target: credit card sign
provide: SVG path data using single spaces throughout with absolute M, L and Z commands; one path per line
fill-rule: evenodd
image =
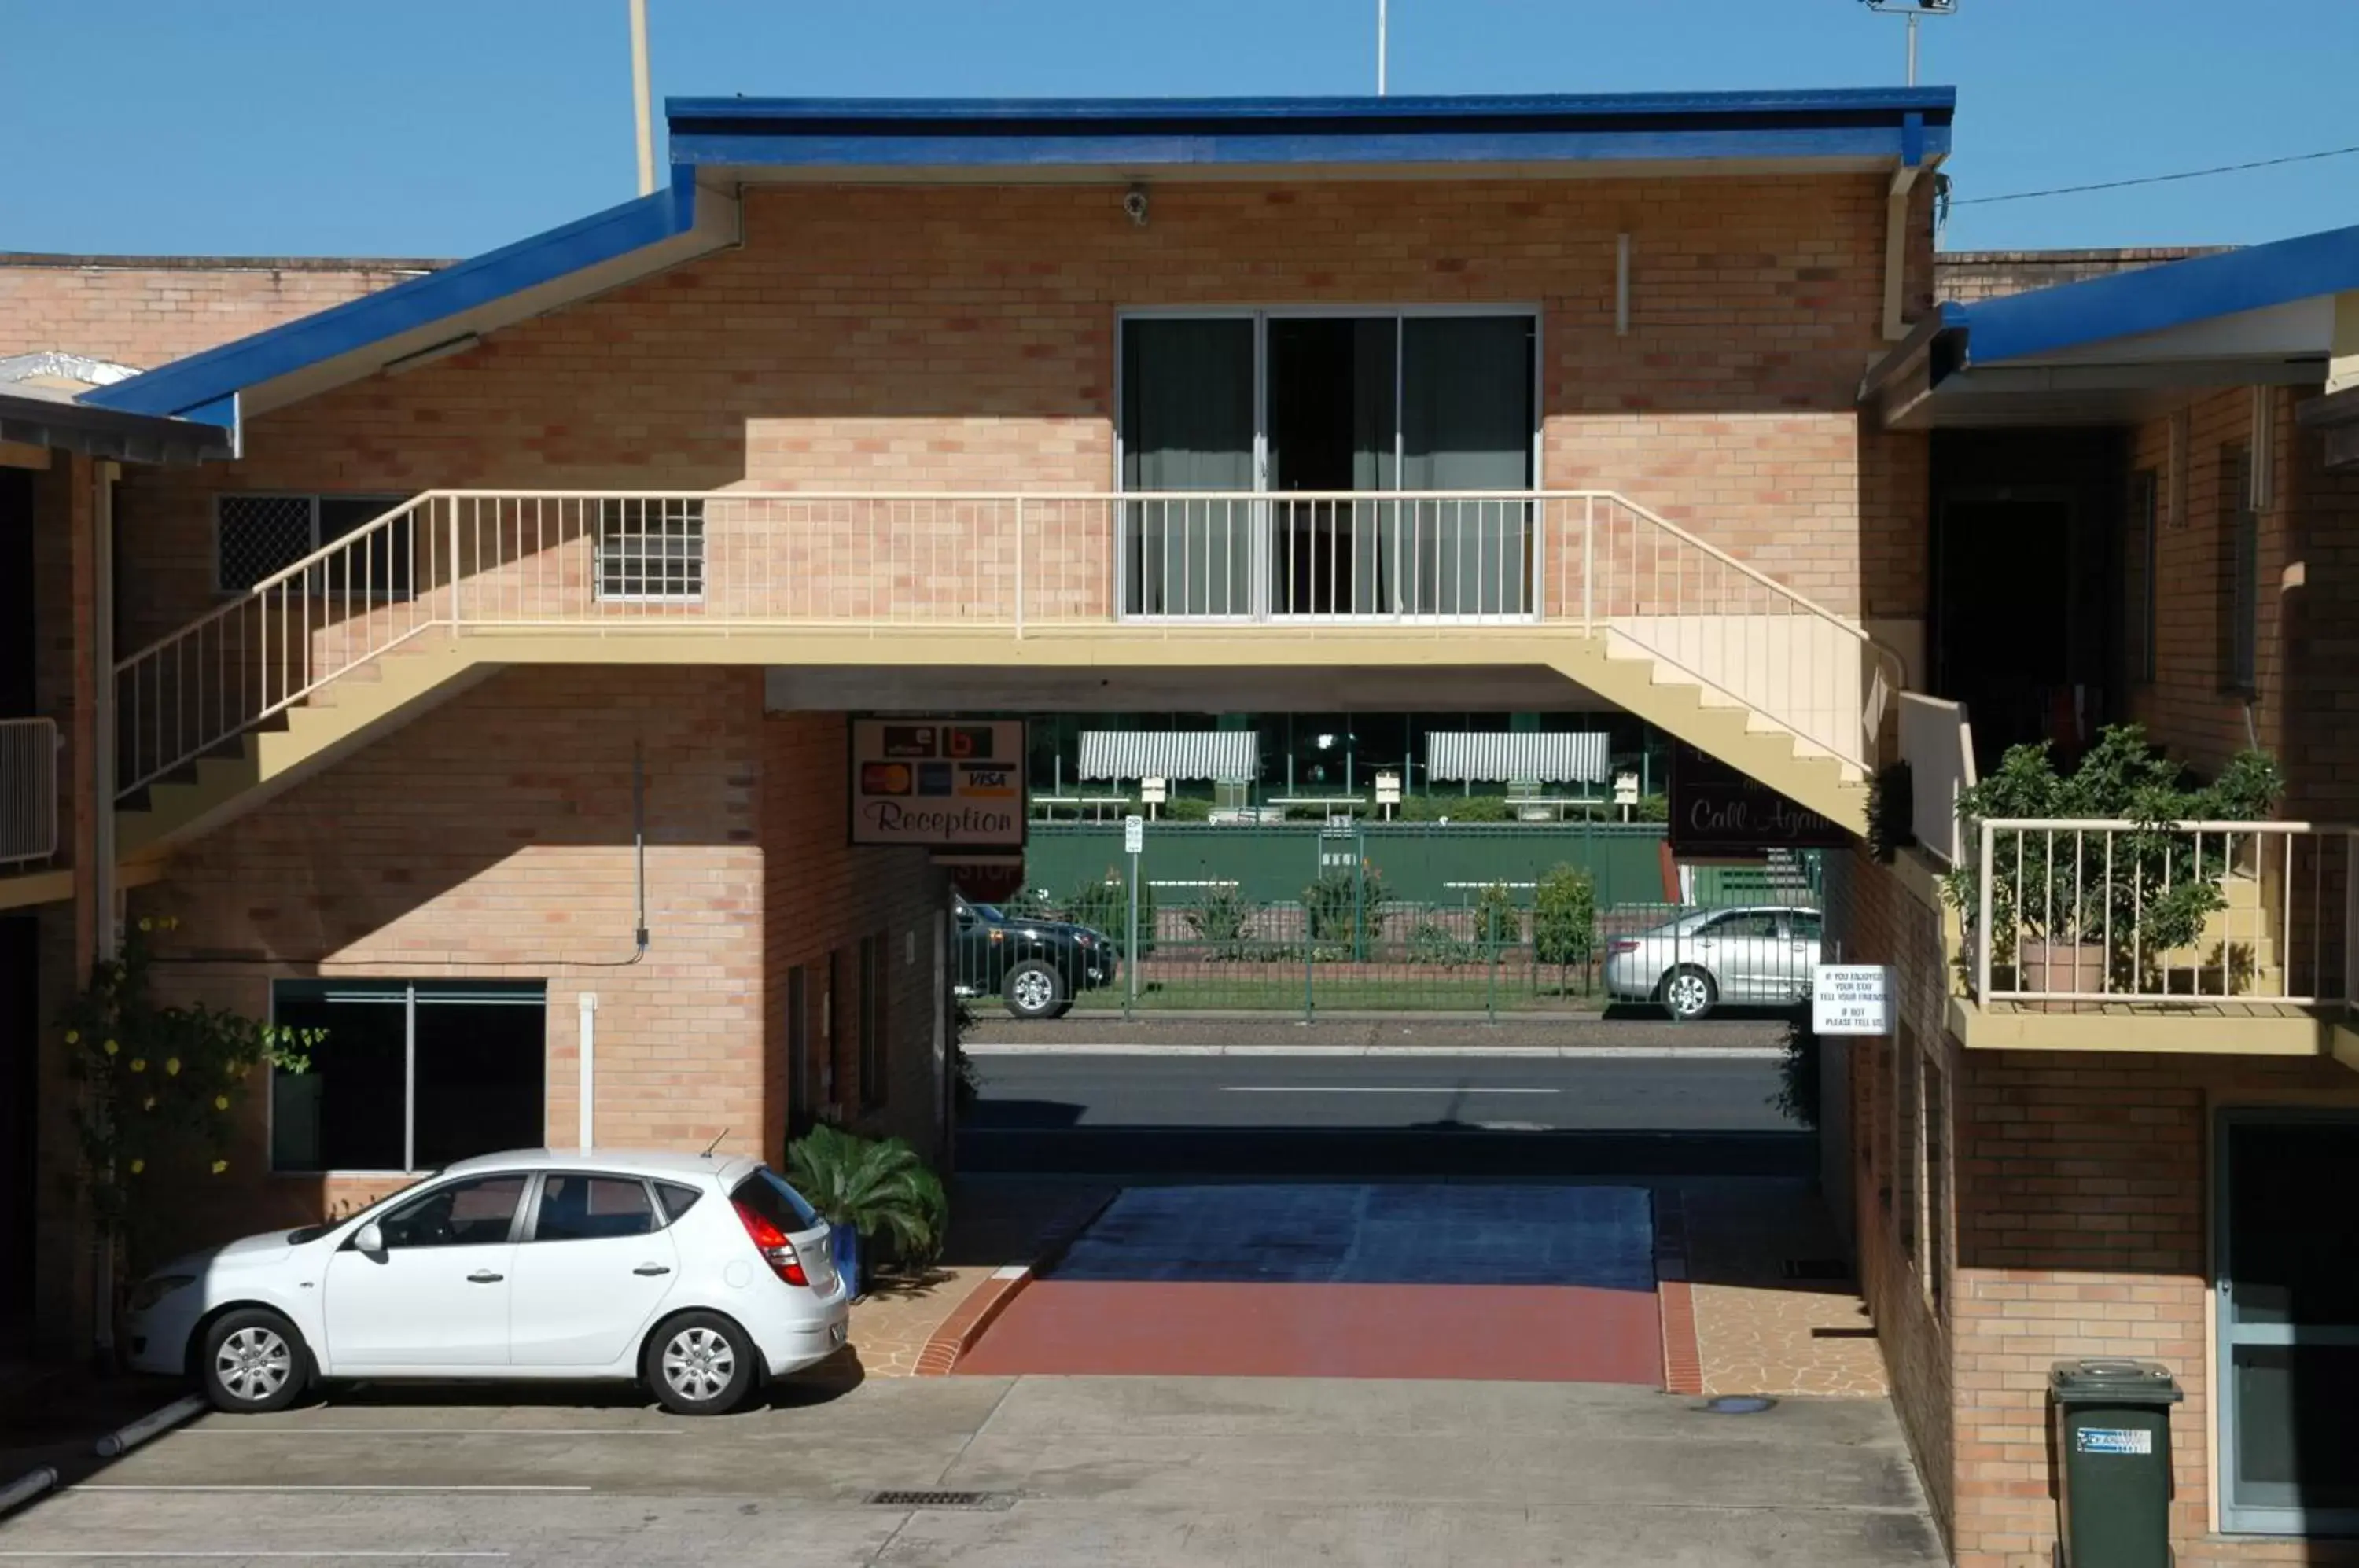
M 1021 848 L 1026 841 L 1025 734 L 1022 721 L 948 721 L 856 720 L 852 726 L 850 841 L 855 844 L 936 848 Z

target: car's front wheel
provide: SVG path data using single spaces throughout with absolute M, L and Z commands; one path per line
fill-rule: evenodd
M 299 1399 L 310 1381 L 310 1356 L 299 1334 L 285 1316 L 265 1308 L 247 1308 L 227 1312 L 209 1325 L 203 1336 L 197 1370 L 201 1392 L 218 1410 L 241 1413 L 267 1413 L 286 1410 Z
M 744 1401 L 755 1380 L 756 1351 L 742 1327 L 716 1312 L 686 1312 L 660 1325 L 647 1342 L 644 1371 L 649 1388 L 664 1409 L 679 1415 L 725 1414 Z
M 1004 999 L 1010 1014 L 1023 1019 L 1050 1018 L 1060 1016 L 1067 1004 L 1063 979 L 1053 966 L 1038 961 L 1027 962 L 1008 972 L 1004 988 Z
M 1685 965 L 1672 972 L 1663 982 L 1662 997 L 1665 1008 L 1672 1018 L 1681 1021 L 1692 1021 L 1705 1017 L 1717 1002 L 1716 986 L 1709 973 L 1693 965 Z

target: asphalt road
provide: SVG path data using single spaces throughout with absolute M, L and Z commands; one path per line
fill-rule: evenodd
M 1813 1138 L 1768 1105 L 1779 1083 L 1776 1058 L 1756 1047 L 1656 1054 L 1566 1056 L 1523 1051 L 1483 1055 L 1265 1054 L 1245 1042 L 1222 1047 L 1223 1054 L 1007 1053 L 984 1046 L 976 1051 L 981 1092 L 960 1123 L 959 1167 L 974 1173 L 1048 1172 L 1134 1177 L 1245 1176 L 1808 1174 L 1815 1157 Z

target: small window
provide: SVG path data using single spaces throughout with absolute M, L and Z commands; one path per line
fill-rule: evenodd
M 502 1174 L 452 1181 L 395 1209 L 377 1224 L 388 1249 L 500 1244 L 508 1240 L 526 1180 L 522 1175 Z
M 821 1222 L 817 1214 L 795 1190 L 776 1173 L 764 1167 L 744 1180 L 731 1193 L 733 1203 L 754 1213 L 788 1235 L 800 1234 L 817 1228 Z
M 1793 940 L 1816 942 L 1822 939 L 1822 917 L 1818 911 L 1795 911 L 1788 917 L 1790 934 Z
M 532 1238 L 539 1242 L 597 1239 L 644 1236 L 658 1228 L 645 1182 L 636 1179 L 567 1173 L 545 1176 Z
M 597 553 L 599 597 L 610 601 L 682 601 L 701 599 L 704 590 L 704 517 L 701 499 L 672 498 L 608 500 L 601 505 Z
M 886 1103 L 889 1085 L 889 1065 L 886 1033 L 887 940 L 883 933 L 863 938 L 859 943 L 858 1007 L 859 1092 L 862 1107 L 874 1110 Z
M 1714 939 L 1776 937 L 1778 933 L 1777 915 L 1769 911 L 1738 911 L 1722 917 L 1707 924 L 1699 934 Z
M 703 1194 L 701 1189 L 682 1184 L 658 1181 L 656 1187 L 667 1224 L 676 1222 L 694 1206 Z
M 216 587 L 223 593 L 242 593 L 278 575 L 323 547 L 334 543 L 408 503 L 410 497 L 390 495 L 234 494 L 216 497 Z M 407 596 L 414 580 L 412 518 L 405 514 L 346 550 L 328 554 L 300 585 L 306 590 L 380 597 Z
M 2258 517 L 2252 505 L 2252 458 L 2249 447 L 2240 444 L 2223 447 L 2220 460 L 2221 513 L 2219 593 L 2221 686 L 2224 691 L 2247 694 L 2257 690 L 2259 594 Z
M 2125 673 L 2133 684 L 2151 684 L 2156 678 L 2157 563 L 2158 485 L 2157 473 L 2150 468 L 2133 474 L 2125 535 L 2122 578 Z

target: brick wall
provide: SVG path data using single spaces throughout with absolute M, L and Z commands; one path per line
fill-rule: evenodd
M 1171 187 L 1158 193 L 1151 225 L 1134 228 L 1103 189 L 756 190 L 745 203 L 745 245 L 493 335 L 480 347 L 397 377 L 368 380 L 252 420 L 246 461 L 194 474 L 134 474 L 125 485 L 126 559 L 141 588 L 133 616 L 149 637 L 211 604 L 211 494 L 217 489 L 774 485 L 897 489 L 1108 488 L 1113 481 L 1115 313 L 1125 305 L 1499 302 L 1541 310 L 1545 483 L 1619 489 L 1843 611 L 1914 617 L 1922 602 L 1922 437 L 1864 435 L 1853 403 L 1861 370 L 1879 352 L 1884 187 L 1860 178 Z M 1632 332 L 1614 332 L 1614 234 L 1633 234 Z M 1911 289 L 1930 292 L 1930 248 L 1919 242 Z
M 597 994 L 596 1140 L 618 1146 L 698 1148 L 726 1132 L 723 1148 L 763 1153 L 773 1108 L 764 1103 L 762 770 L 758 672 L 734 670 L 518 669 L 495 677 L 179 852 L 168 881 L 134 895 L 135 910 L 179 918 L 166 952 L 184 960 L 166 971 L 186 995 L 264 1014 L 274 977 L 544 979 L 548 985 L 546 1136 L 557 1146 L 578 1142 L 578 996 Z M 209 1228 L 233 1234 L 373 1197 L 386 1182 L 266 1176 L 267 1151 L 258 1083 Z M 635 744 L 645 758 L 649 951 L 633 963 L 632 756 Z
M 0 357 L 40 350 L 58 350 L 147 368 L 340 304 L 445 265 L 441 262 L 380 259 L 87 256 L 0 252 Z
M 2223 247 L 2135 247 L 2131 248 L 1939 252 L 1933 259 L 1937 299 L 1963 304 L 2099 278 L 2216 252 Z
M 941 1102 L 934 1026 L 948 1006 L 936 984 L 936 946 L 950 897 L 947 877 L 923 852 L 849 846 L 848 726 L 842 713 L 770 714 L 763 724 L 766 1009 L 772 1105 L 791 1107 L 786 1024 L 788 970 L 806 968 L 810 1050 L 828 1067 L 826 1099 L 854 1127 L 909 1138 L 929 1159 L 935 1156 Z M 859 943 L 864 937 L 882 937 L 890 1079 L 881 1094 L 864 1094 L 859 1055 L 860 986 Z M 787 1123 L 782 1110 L 763 1131 L 777 1157 Z

